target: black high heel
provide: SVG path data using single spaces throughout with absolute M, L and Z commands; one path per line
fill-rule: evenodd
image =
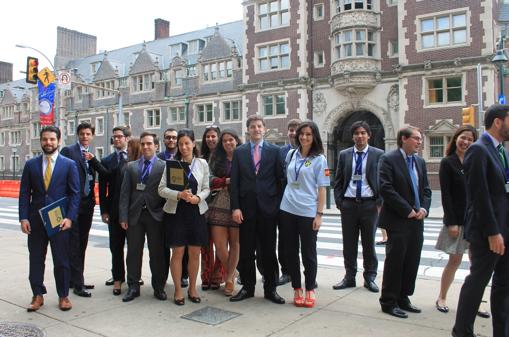
M 191 296 L 189 292 L 188 293 L 188 298 L 191 302 L 196 303 L 201 303 L 201 298 L 199 297 L 195 297 Z

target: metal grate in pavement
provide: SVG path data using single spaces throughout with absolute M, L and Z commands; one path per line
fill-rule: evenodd
M 0 322 L 0 337 L 17 337 L 21 336 L 26 337 L 45 337 L 46 335 L 44 331 L 40 328 L 35 325 L 26 323 L 18 322 Z
M 241 315 L 240 313 L 233 312 L 209 306 L 205 307 L 185 315 L 181 316 L 182 318 L 202 323 L 214 326 L 222 323 L 237 317 Z

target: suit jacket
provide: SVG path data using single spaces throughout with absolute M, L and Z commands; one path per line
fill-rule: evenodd
M 105 171 L 99 170 L 99 184 L 100 210 L 101 214 L 109 214 L 110 220 L 113 223 L 118 223 L 118 219 L 120 196 L 123 174 L 127 163 L 124 162 L 123 167 L 121 167 L 118 161 L 116 151 L 101 160 L 100 166 Z
M 459 225 L 459 226 L 463 225 L 466 211 L 466 180 L 464 172 L 464 167 L 456 153 L 454 153 L 441 160 L 439 172 L 442 204 L 444 212 L 443 221 L 446 226 Z
M 77 166 L 78 170 L 80 185 L 80 192 L 81 198 L 90 198 L 95 206 L 95 193 L 94 189 L 95 179 L 95 173 L 96 171 L 94 167 L 91 163 L 93 161 L 89 161 L 89 168 L 90 174 L 94 177 L 94 181 L 88 181 L 86 175 L 87 170 L 86 163 L 78 143 L 65 147 L 61 150 L 61 154 L 70 159 L 75 161 Z M 85 183 L 90 183 L 90 192 L 88 196 L 84 196 L 84 191 Z
M 200 198 L 199 206 L 200 214 L 203 214 L 207 211 L 208 207 L 206 200 L 210 193 L 209 180 L 209 167 L 206 161 L 200 158 L 195 158 L 196 163 L 193 168 L 192 173 L 198 184 L 197 187 L 197 194 Z M 177 196 L 179 191 L 171 189 L 167 187 L 167 181 L 166 166 L 161 178 L 158 189 L 158 194 L 167 200 L 163 208 L 166 213 L 175 214 L 176 212 L 178 201 Z
M 490 235 L 502 234 L 507 242 L 509 229 L 509 197 L 505 190 L 505 178 L 504 169 L 499 159 L 497 151 L 488 135 L 484 134 L 475 143 L 470 146 L 465 155 L 464 163 L 467 185 L 467 210 L 465 222 L 465 235 L 467 240 L 471 242 L 476 241 L 485 241 Z
M 336 169 L 334 183 L 333 182 L 336 206 L 340 208 L 345 194 L 352 178 L 352 167 L 354 146 L 340 152 Z M 379 161 L 384 152 L 381 150 L 372 146 L 369 146 L 366 164 L 366 178 L 371 189 L 372 190 L 377 201 L 377 205 L 382 205 L 382 199 L 379 193 L 378 172 L 378 167 Z
M 380 184 L 379 189 L 384 201 L 380 212 L 379 221 L 380 227 L 395 230 L 405 230 L 409 225 L 418 224 L 423 225 L 423 220 L 407 219 L 412 210 L 415 200 L 410 174 L 405 159 L 399 149 L 383 154 L 379 164 L 379 180 Z M 421 157 L 415 156 L 415 164 L 418 174 L 419 194 L 420 206 L 425 209 L 428 214 L 431 201 L 431 191 L 427 176 L 426 164 Z
M 42 156 L 35 157 L 27 161 L 23 170 L 20 187 L 19 204 L 19 220 L 27 219 L 32 223 L 36 222 L 42 223 L 39 213 L 39 209 L 63 197 L 68 197 L 68 207 L 66 211 L 66 217 L 75 222 L 77 217 L 80 200 L 78 174 L 76 164 L 71 160 L 59 154 L 55 162 L 48 191 L 44 190 L 43 161 Z
M 162 159 L 157 158 L 153 165 L 146 182 L 144 191 L 137 190 L 136 186 L 139 182 L 139 162 L 143 157 L 138 160 L 129 162 L 127 165 L 122 182 L 119 207 L 119 223 L 127 223 L 131 226 L 135 226 L 139 219 L 143 206 L 146 205 L 152 217 L 158 221 L 162 221 L 164 216 L 163 207 L 165 200 L 158 195 L 158 187 L 165 167 L 165 163 Z
M 280 148 L 264 140 L 261 152 L 261 159 L 258 174 L 256 174 L 252 157 L 251 146 L 250 142 L 237 147 L 233 154 L 230 185 L 230 204 L 232 210 L 241 209 L 244 218 L 256 216 L 257 207 L 267 217 L 275 217 L 278 213 L 282 195 L 283 169 L 280 154 Z

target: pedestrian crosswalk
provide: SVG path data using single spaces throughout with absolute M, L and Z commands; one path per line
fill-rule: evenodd
M 322 224 L 318 236 L 317 246 L 318 260 L 318 265 L 334 268 L 343 267 L 342 242 L 342 234 L 340 218 L 338 215 L 327 215 L 323 217 Z M 435 277 L 440 277 L 448 259 L 448 255 L 434 248 L 439 233 L 442 226 L 441 219 L 426 219 L 424 229 L 424 241 L 420 264 L 418 272 L 420 276 Z M 14 201 L 9 204 L 0 206 L 0 228 L 15 229 L 19 230 L 18 209 Z M 108 234 L 108 226 L 102 222 L 98 206 L 96 206 L 94 214 L 92 228 L 90 232 L 90 240 L 107 246 Z M 455 276 L 456 280 L 463 280 L 468 274 L 469 263 L 467 254 L 465 254 L 462 262 Z M 383 263 L 385 256 L 385 246 L 377 246 L 376 251 L 379 261 L 379 273 L 383 272 Z M 362 248 L 359 241 L 358 266 L 360 272 L 363 266 L 362 253 Z M 378 230 L 376 240 L 381 241 L 381 235 Z

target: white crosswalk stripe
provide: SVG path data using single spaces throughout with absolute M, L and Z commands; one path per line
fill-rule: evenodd
M 342 244 L 342 233 L 340 217 L 332 215 L 324 216 L 322 225 L 318 235 L 317 248 L 319 265 L 331 267 L 343 267 Z M 420 276 L 436 277 L 440 277 L 447 262 L 448 255 L 434 248 L 439 233 L 442 227 L 441 219 L 426 219 L 424 233 L 424 244 L 421 256 L 421 263 L 418 272 Z M 13 206 L 0 207 L 0 225 L 19 228 L 18 213 L 17 205 Z M 92 228 L 89 235 L 94 239 L 105 240 L 108 236 L 108 228 L 106 224 L 102 223 L 99 211 L 99 207 L 95 207 Z M 464 254 L 462 263 L 455 276 L 456 280 L 463 280 L 468 274 L 469 263 L 467 254 Z M 379 261 L 379 274 L 383 269 L 383 262 L 385 255 L 385 247 L 381 246 L 377 246 L 376 251 Z M 358 267 L 360 272 L 362 272 L 363 261 L 362 258 L 362 249 L 359 238 Z M 377 230 L 376 241 L 381 240 L 381 234 Z

